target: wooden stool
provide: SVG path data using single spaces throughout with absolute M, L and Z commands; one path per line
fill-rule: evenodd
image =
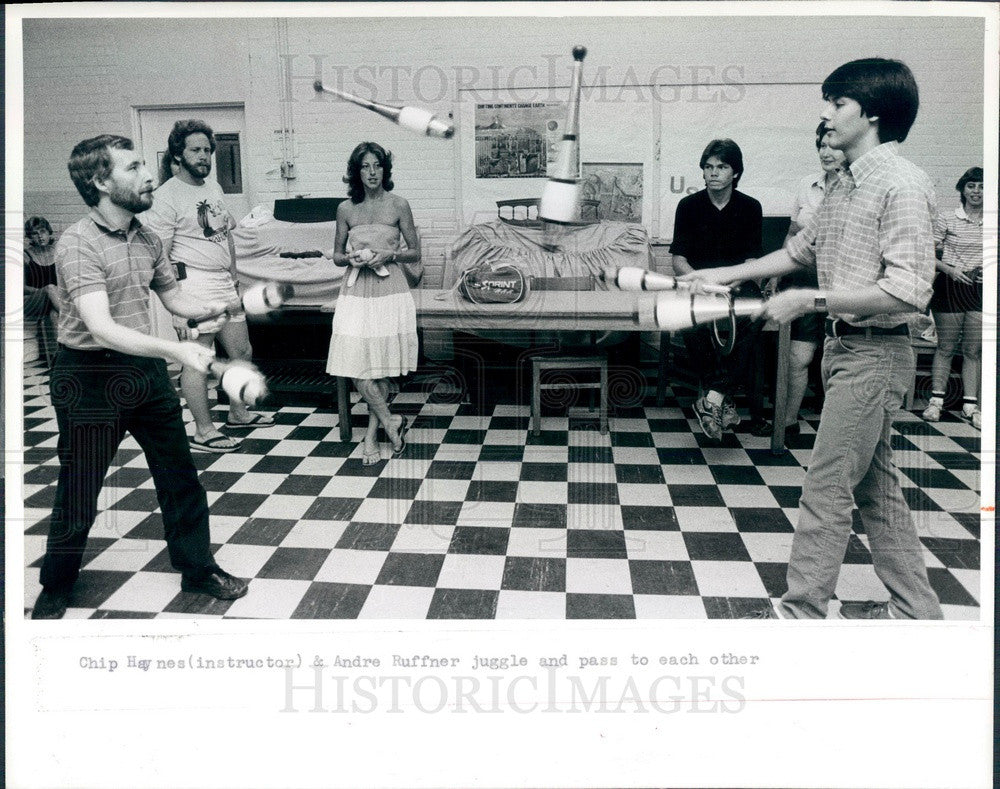
M 532 393 L 531 416 L 533 434 L 537 436 L 540 432 L 541 402 L 541 391 L 561 388 L 599 390 L 600 403 L 599 408 L 599 429 L 602 434 L 608 434 L 608 373 L 607 356 L 602 354 L 590 356 L 532 356 Z M 584 382 L 578 381 L 553 383 L 547 384 L 542 382 L 542 373 L 552 370 L 599 371 L 599 380 L 595 382 Z

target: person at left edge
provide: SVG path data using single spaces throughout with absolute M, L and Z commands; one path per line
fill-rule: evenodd
M 181 573 L 181 590 L 229 601 L 246 595 L 248 584 L 218 567 L 210 547 L 207 498 L 192 461 L 178 396 L 167 374 L 166 360 L 206 372 L 214 352 L 198 343 L 164 340 L 151 334 L 149 298 L 152 289 L 170 313 L 201 321 L 224 310 L 224 302 L 203 302 L 179 289 L 158 237 L 142 225 L 136 216 L 152 204 L 153 178 L 127 137 L 103 135 L 80 142 L 72 151 L 68 166 L 72 180 L 91 211 L 61 235 L 55 254 L 57 286 L 63 304 L 58 327 L 59 349 L 51 375 L 51 396 L 58 423 L 59 476 L 45 554 L 40 573 L 42 591 L 34 605 L 32 619 L 61 619 L 72 598 L 104 477 L 126 432 L 131 433 L 145 453 L 163 515 L 164 533 L 172 566 Z

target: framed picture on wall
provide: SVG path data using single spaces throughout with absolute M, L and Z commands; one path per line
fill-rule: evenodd
M 583 162 L 582 167 L 581 187 L 583 199 L 598 200 L 598 218 L 603 220 L 642 223 L 643 177 L 643 163 L 633 163 Z
M 562 136 L 562 126 L 565 110 L 562 102 L 478 103 L 475 109 L 475 178 L 547 178 L 548 166 L 554 159 L 556 145 Z

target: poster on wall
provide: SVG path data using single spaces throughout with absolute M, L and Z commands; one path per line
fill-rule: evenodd
M 475 112 L 475 178 L 547 178 L 548 167 L 554 162 L 558 143 L 561 139 L 566 106 L 560 102 L 523 102 L 519 103 L 493 103 L 477 104 Z
M 638 223 L 642 223 L 643 177 L 643 163 L 623 163 L 583 162 L 582 167 L 581 190 L 583 200 L 598 200 L 597 215 L 601 220 Z

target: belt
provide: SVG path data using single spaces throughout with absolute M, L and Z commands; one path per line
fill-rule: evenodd
M 870 338 L 874 336 L 907 336 L 909 332 L 908 325 L 904 323 L 888 328 L 873 326 L 855 326 L 840 319 L 833 319 L 827 318 L 825 322 L 825 335 L 832 338 L 853 335 L 863 336 Z

